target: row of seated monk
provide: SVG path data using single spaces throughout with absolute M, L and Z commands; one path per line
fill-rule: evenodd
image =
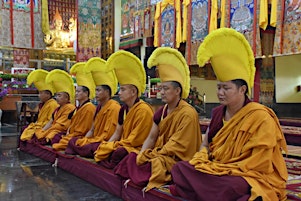
M 77 91 L 84 95 L 76 97 L 79 103 L 79 108 L 69 102 L 67 94 L 63 92 L 56 95 L 56 100 L 52 99 L 50 94 L 46 91 L 40 91 L 42 104 L 40 105 L 38 119 L 22 130 L 21 139 L 20 143 L 25 143 L 28 141 L 44 145 L 51 145 L 54 150 L 59 151 L 63 151 L 67 154 L 78 155 L 89 158 L 94 158 L 95 162 L 102 166 L 110 169 L 114 169 L 115 174 L 119 175 L 123 178 L 130 178 L 134 183 L 145 187 L 146 191 L 164 186 L 165 184 L 172 184 L 171 171 L 171 167 L 180 161 L 187 161 L 191 160 L 193 155 L 200 154 L 199 150 L 201 146 L 202 138 L 200 126 L 202 122 L 193 107 L 179 97 L 172 112 L 168 111 L 168 104 L 162 106 L 154 114 L 151 107 L 137 96 L 128 99 L 124 98 L 121 100 L 125 103 L 122 106 L 116 101 L 110 98 L 109 92 L 105 99 L 99 99 L 99 103 L 97 107 L 89 101 L 89 96 L 88 89 L 83 86 L 78 86 Z M 244 183 L 244 180 L 240 178 L 235 182 L 246 187 L 245 191 L 241 194 L 246 194 L 250 197 L 250 186 Z M 170 185 L 170 191 L 177 196 L 177 186 Z M 95 91 L 105 91 L 106 87 L 100 86 Z M 208 119 L 205 121 L 207 126 L 212 120 Z M 131 89 L 131 85 L 122 87 Z M 169 88 L 174 85 L 168 83 Z M 174 121 L 181 118 L 180 122 Z M 188 165 L 184 163 L 184 168 Z M 170 172 L 166 176 L 166 171 Z M 215 178 L 210 178 L 213 182 Z M 43 99 L 44 96 L 48 98 Z

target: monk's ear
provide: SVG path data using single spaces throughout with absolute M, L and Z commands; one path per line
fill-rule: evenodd
M 247 86 L 246 85 L 242 85 L 239 89 L 241 93 L 246 94 L 247 88 Z

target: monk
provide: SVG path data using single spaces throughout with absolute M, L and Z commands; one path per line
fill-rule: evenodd
M 200 149 L 189 162 L 179 162 L 173 166 L 172 173 L 174 184 L 170 186 L 170 190 L 173 195 L 177 195 L 189 200 L 267 200 L 271 201 L 278 200 L 286 200 L 286 183 L 288 175 L 285 162 L 282 155 L 282 151 L 287 151 L 286 142 L 277 117 L 271 109 L 258 103 L 251 102 L 248 96 L 254 84 L 255 69 L 253 53 L 247 41 L 243 35 L 232 29 L 226 28 L 221 28 L 210 33 L 199 48 L 198 53 L 198 62 L 201 67 L 210 59 L 214 71 L 218 79 L 217 88 L 217 95 L 221 105 L 212 110 L 212 119 L 207 131 L 204 141 Z
M 41 102 L 39 106 L 39 111 L 37 121 L 35 122 L 30 123 L 23 131 L 20 137 L 21 142 L 22 141 L 26 141 L 32 139 L 32 138 L 36 132 L 40 130 L 48 123 L 51 118 L 52 114 L 54 111 L 58 106 L 57 102 L 52 98 L 53 96 L 53 88 L 45 83 L 45 79 L 48 73 L 48 71 L 41 69 L 37 69 L 29 74 L 28 79 L 27 77 L 27 82 L 29 85 L 34 84 L 35 86 L 39 91 L 39 98 Z
M 106 72 L 106 61 L 98 57 L 93 57 L 88 60 L 83 68 L 86 73 L 91 74 L 93 82 L 96 88 L 96 98 L 98 105 L 95 113 L 94 118 L 93 124 L 91 128 L 83 138 L 79 139 L 75 137 L 70 140 L 67 148 L 65 153 L 70 154 L 77 154 L 84 157 L 90 158 L 94 158 L 94 153 L 102 141 L 108 141 L 116 129 L 120 107 L 120 104 L 116 101 L 111 98 L 116 94 L 118 86 L 118 82 L 114 71 Z
M 95 113 L 95 107 L 90 101 L 89 97 L 90 93 L 89 92 L 89 88 L 88 88 L 84 86 L 77 86 L 76 91 L 76 100 L 78 101 L 79 105 L 76 109 L 69 114 L 69 119 L 71 119 L 71 123 L 66 133 L 62 133 L 56 134 L 52 141 L 52 148 L 57 151 L 64 151 L 66 148 L 70 139 L 74 137 L 84 137 L 84 136 L 90 129 L 92 125 L 94 113 Z
M 157 110 L 153 117 L 153 124 L 150 133 L 145 141 L 139 154 L 134 153 L 130 153 L 126 158 L 122 160 L 114 170 L 116 174 L 126 179 L 130 179 L 131 182 L 142 187 L 146 187 L 145 190 L 149 190 L 153 188 L 159 188 L 171 181 L 171 168 L 177 162 L 182 160 L 187 161 L 191 159 L 194 154 L 198 151 L 201 143 L 201 135 L 198 115 L 195 109 L 184 100 L 188 96 L 190 83 L 188 66 L 180 52 L 172 48 L 160 47 L 155 50 L 149 59 L 148 67 L 157 66 L 157 67 L 162 84 L 160 89 L 162 100 L 166 104 Z
M 67 154 L 77 154 L 84 157 L 90 158 L 94 158 L 94 153 L 102 141 L 108 141 L 116 129 L 120 107 L 120 104 L 116 101 L 111 99 L 111 90 L 109 86 L 106 85 L 96 86 L 96 100 L 98 101 L 98 105 L 95 113 L 92 127 L 83 138 L 79 138 L 75 137 L 70 140 L 67 148 L 65 152 Z
M 94 154 L 94 160 L 101 165 L 107 168 L 114 168 L 129 152 L 139 152 L 151 128 L 153 112 L 151 106 L 139 98 L 144 90 L 145 90 L 146 76 L 144 68 L 140 60 L 136 56 L 129 52 L 123 50 L 119 50 L 110 56 L 106 64 L 108 71 L 114 70 L 121 88 L 118 93 L 120 101 L 124 103 L 123 104 L 119 112 L 117 128 L 111 138 L 106 142 L 102 142 Z
M 56 94 L 56 100 L 59 105 L 59 107 L 53 112 L 51 120 L 40 130 L 36 131 L 35 135 L 39 142 L 40 140 L 41 144 L 49 144 L 53 138 L 56 134 L 62 132 L 66 132 L 69 126 L 70 126 L 71 121 L 72 120 L 68 119 L 68 115 L 75 109 L 75 105 L 70 103 L 70 98 L 68 93 L 64 92 L 60 92 Z

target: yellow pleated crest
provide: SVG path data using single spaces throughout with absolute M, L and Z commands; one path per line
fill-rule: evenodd
M 155 67 L 156 65 L 159 71 L 159 76 L 162 82 L 171 81 L 176 81 L 180 83 L 183 91 L 182 94 L 182 98 L 187 98 L 189 94 L 190 86 L 190 73 L 189 68 L 184 57 L 183 56 L 178 50 L 168 47 L 158 47 L 152 54 L 149 58 L 147 64 L 149 69 L 150 68 Z

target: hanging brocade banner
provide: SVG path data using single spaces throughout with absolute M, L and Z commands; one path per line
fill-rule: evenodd
M 299 54 L 301 53 L 301 36 L 300 32 L 301 28 L 301 1 L 295 1 L 291 0 L 287 1 L 283 0 L 278 0 L 277 7 L 277 16 L 276 29 L 274 43 L 273 55 L 276 56 L 284 55 Z
M 45 46 L 43 39 L 44 36 L 42 32 L 41 19 L 41 9 L 40 0 L 29 0 L 25 1 L 7 0 L 2 0 L 1 5 L 1 10 L 2 22 L 1 26 L 6 28 L 1 30 L 0 35 L 0 46 L 11 46 L 21 48 L 28 48 L 43 49 Z
M 101 0 L 78 0 L 78 23 L 77 46 L 76 50 L 77 56 L 77 61 L 86 61 L 93 57 L 101 56 Z
M 262 57 L 261 45 L 259 25 L 259 19 L 258 17 L 260 13 L 260 0 L 230 0 L 226 2 L 225 10 L 226 14 L 225 20 L 225 26 L 230 27 L 236 30 L 244 35 L 248 41 L 253 51 L 255 57 Z
M 209 31 L 209 24 L 210 2 L 207 1 L 209 0 L 187 0 L 183 2 L 184 6 L 184 20 L 183 27 L 187 27 L 187 30 L 184 29 L 183 38 L 184 42 L 186 39 L 186 52 L 185 50 L 186 55 L 185 55 L 188 65 L 196 65 L 197 63 L 197 59 L 196 57 L 198 48 L 203 40 L 208 35 Z

